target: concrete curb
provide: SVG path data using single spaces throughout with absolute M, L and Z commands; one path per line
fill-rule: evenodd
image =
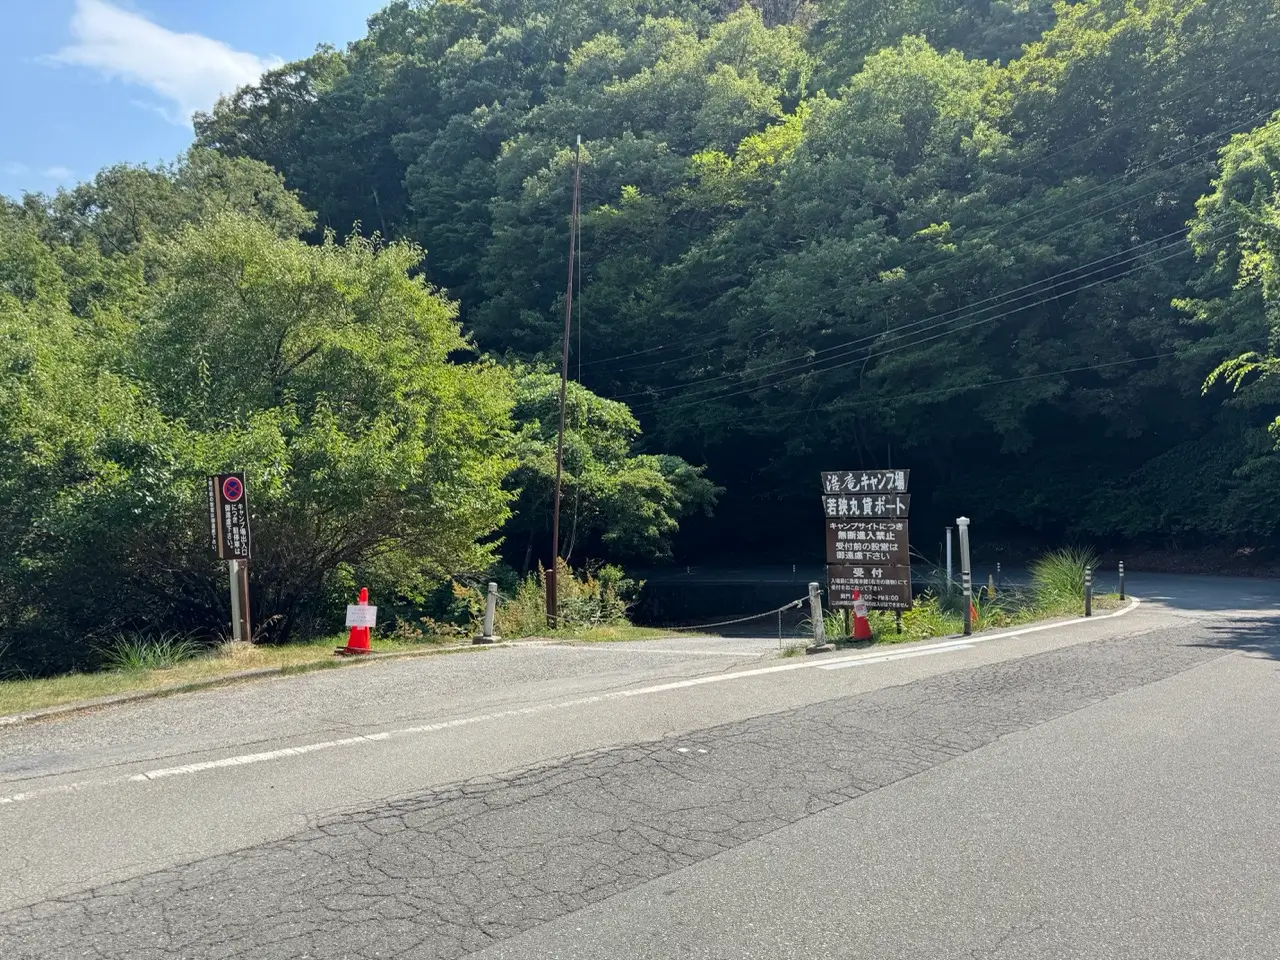
M 64 704 L 23 713 L 0 716 L 0 727 L 13 726 L 105 708 L 209 689 L 267 677 L 294 675 L 331 669 L 341 669 L 377 661 L 412 659 L 474 651 L 501 649 L 515 646 L 510 642 L 483 645 L 466 644 L 419 651 L 400 651 L 372 654 L 357 658 L 322 660 L 294 665 L 260 668 L 133 693 L 127 693 Z

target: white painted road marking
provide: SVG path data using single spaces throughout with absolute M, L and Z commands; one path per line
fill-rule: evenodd
M 831 664 L 819 665 L 819 669 L 830 671 L 838 670 L 867 665 L 954 652 L 973 648 L 974 644 L 967 642 L 959 642 L 952 645 L 939 646 L 934 648 L 910 651 Z
M 127 778 L 127 782 L 147 782 L 219 769 L 272 761 L 340 747 L 381 742 L 396 738 L 426 734 L 460 727 L 695 687 L 806 669 L 834 670 L 956 651 L 994 640 L 1013 638 L 1068 626 L 1105 620 L 1125 615 L 1138 607 L 1141 602 L 1135 599 L 1122 610 L 1109 614 L 1033 626 L 991 635 L 954 639 L 894 653 L 865 653 L 844 657 L 771 666 L 694 678 L 630 690 L 615 691 L 583 698 L 473 716 L 372 734 L 142 772 Z M 63 785 L 0 797 L 0 806 L 47 795 L 76 793 L 88 787 L 126 782 L 125 778 L 112 778 Z

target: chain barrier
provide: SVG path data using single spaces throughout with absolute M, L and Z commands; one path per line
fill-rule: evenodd
M 704 630 L 712 628 L 730 626 L 750 622 L 779 614 L 786 611 L 803 607 L 808 600 L 807 595 L 806 597 L 777 608 L 755 615 L 726 621 L 688 626 L 663 626 L 658 629 L 677 631 L 693 631 Z

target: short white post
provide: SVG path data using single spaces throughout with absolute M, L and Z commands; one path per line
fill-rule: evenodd
M 488 586 L 482 636 L 473 639 L 473 644 L 489 644 L 498 639 L 495 635 L 495 620 L 498 597 L 498 585 L 491 581 Z
M 973 596 L 972 579 L 969 544 L 969 528 L 970 520 L 966 517 L 959 517 L 956 522 L 959 532 L 961 573 L 963 590 L 964 616 L 964 635 L 971 635 L 973 626 L 972 619 L 972 600 Z
M 825 627 L 820 586 L 817 582 L 811 582 L 808 588 L 811 613 L 811 620 L 813 625 L 814 643 L 810 649 L 816 651 L 826 647 Z

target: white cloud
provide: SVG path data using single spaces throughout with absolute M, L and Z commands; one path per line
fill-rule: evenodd
M 232 92 L 240 86 L 256 82 L 263 72 L 280 62 L 237 51 L 219 41 L 197 34 L 172 32 L 138 14 L 122 9 L 105 0 L 78 0 L 70 27 L 75 42 L 59 51 L 51 59 L 57 63 L 91 68 L 110 78 L 147 88 L 167 101 L 162 111 L 170 121 L 187 126 L 194 111 L 210 109 L 220 94 Z
M 74 178 L 74 171 L 65 166 L 58 165 L 46 168 L 42 172 L 43 177 L 50 180 L 61 181 L 66 181 Z
M 25 164 L 18 162 L 6 162 L 0 165 L 0 173 L 9 176 L 19 177 L 24 176 L 30 172 L 30 168 Z

